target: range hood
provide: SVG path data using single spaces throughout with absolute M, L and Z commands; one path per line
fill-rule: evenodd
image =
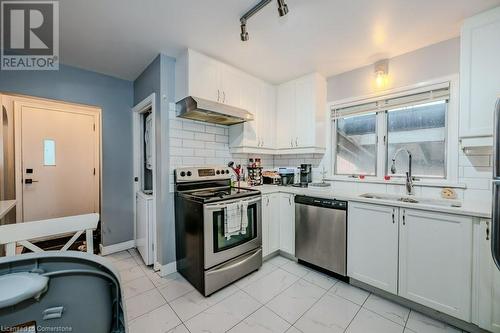
M 185 118 L 200 121 L 224 125 L 232 125 L 254 120 L 254 115 L 245 110 L 227 105 L 192 96 L 189 96 L 176 103 L 176 107 L 177 117 Z

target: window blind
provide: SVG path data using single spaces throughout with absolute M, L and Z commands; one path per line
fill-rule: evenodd
M 335 119 L 343 117 L 358 115 L 370 113 L 411 106 L 419 104 L 449 99 L 450 93 L 450 87 L 449 82 L 441 84 L 425 87 L 419 89 L 391 95 L 387 95 L 357 103 L 356 102 L 342 105 L 334 105 L 331 109 L 331 118 Z

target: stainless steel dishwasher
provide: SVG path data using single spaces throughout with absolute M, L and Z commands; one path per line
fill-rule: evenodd
M 304 196 L 295 196 L 295 243 L 296 257 L 300 260 L 346 277 L 347 230 L 347 202 L 338 200 L 326 199 Z

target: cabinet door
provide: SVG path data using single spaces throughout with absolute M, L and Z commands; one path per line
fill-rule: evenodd
M 269 248 L 270 254 L 280 249 L 280 193 L 269 194 L 269 205 L 270 209 L 269 214 Z
M 270 252 L 269 235 L 269 228 L 271 215 L 270 214 L 271 211 L 270 206 L 270 196 L 268 195 L 263 195 L 262 198 L 262 210 L 261 208 L 262 216 L 262 246 L 263 256 L 264 256 L 268 255 L 271 251 Z
M 407 209 L 400 209 L 400 240 L 399 263 L 399 295 L 413 301 L 466 321 L 470 321 L 471 311 L 472 241 L 472 218 L 468 217 L 446 214 Z
M 194 96 L 217 102 L 221 100 L 221 93 L 220 88 L 221 82 L 220 69 L 220 64 L 216 61 L 196 52 L 190 50 L 188 56 L 189 65 L 188 76 L 189 91 L 188 94 Z
M 304 148 L 307 147 L 313 147 L 315 143 L 315 113 L 316 109 L 315 92 L 315 75 L 310 75 L 296 80 L 296 84 L 295 89 L 296 93 L 295 130 L 293 141 L 294 147 Z
M 473 286 L 473 297 L 472 322 L 482 328 L 495 333 L 500 333 L 500 272 L 497 268 L 492 259 L 491 250 L 491 229 L 490 220 L 483 220 L 474 222 L 474 233 Z
M 277 137 L 277 149 L 288 149 L 293 148 L 295 127 L 295 109 L 296 105 L 295 100 L 295 82 L 293 81 L 282 84 L 278 88 L 277 111 L 276 119 Z
M 348 276 L 355 279 L 397 295 L 398 261 L 398 241 L 399 225 L 398 208 L 386 206 L 356 203 L 349 203 L 348 212 L 348 253 L 347 270 Z
M 498 63 L 500 56 L 500 6 L 492 10 L 477 15 L 466 20 L 462 28 L 461 40 L 460 101 L 461 122 L 460 135 L 464 137 L 471 136 L 491 136 L 493 132 L 493 113 L 496 101 L 500 92 L 500 67 Z
M 280 193 L 279 201 L 280 236 L 280 250 L 289 253 L 287 254 L 295 255 L 295 211 L 294 196 L 289 194 Z
M 245 92 L 245 80 L 247 79 L 246 75 L 242 72 L 234 68 L 227 65 L 221 64 L 221 95 L 222 93 L 221 101 L 222 103 L 236 107 L 246 109 L 253 114 L 253 110 L 249 109 L 248 105 L 244 105 L 249 101 L 242 99 L 247 96 L 253 92 Z
M 259 147 L 271 149 L 275 148 L 276 129 L 275 125 L 276 113 L 276 92 L 275 87 L 267 83 L 263 83 L 260 90 L 260 94 L 258 102 L 258 116 L 257 123 L 258 143 Z

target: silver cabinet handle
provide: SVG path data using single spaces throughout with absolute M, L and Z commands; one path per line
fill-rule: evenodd
M 220 91 L 221 90 L 217 89 L 217 102 L 221 101 L 220 100 Z
M 392 212 L 392 223 L 395 224 L 395 210 L 393 207 Z
M 264 140 L 262 138 L 262 142 L 261 147 L 264 147 Z
M 289 201 L 289 205 L 291 206 L 291 196 L 288 197 Z
M 405 221 L 406 223 L 405 218 L 405 210 L 403 210 L 403 217 L 402 215 L 403 222 L 403 226 L 407 225 L 406 224 Z
M 270 199 L 268 198 L 270 197 L 267 197 L 267 201 L 266 205 L 269 206 Z
M 225 96 L 225 91 L 223 91 L 223 103 L 225 103 L 225 99 L 226 95 Z
M 489 221 L 486 221 L 486 240 L 489 241 L 490 239 L 490 225 Z
M 295 144 L 297 148 L 298 146 L 298 136 L 295 140 Z
M 293 147 L 293 137 L 290 142 L 290 146 Z

